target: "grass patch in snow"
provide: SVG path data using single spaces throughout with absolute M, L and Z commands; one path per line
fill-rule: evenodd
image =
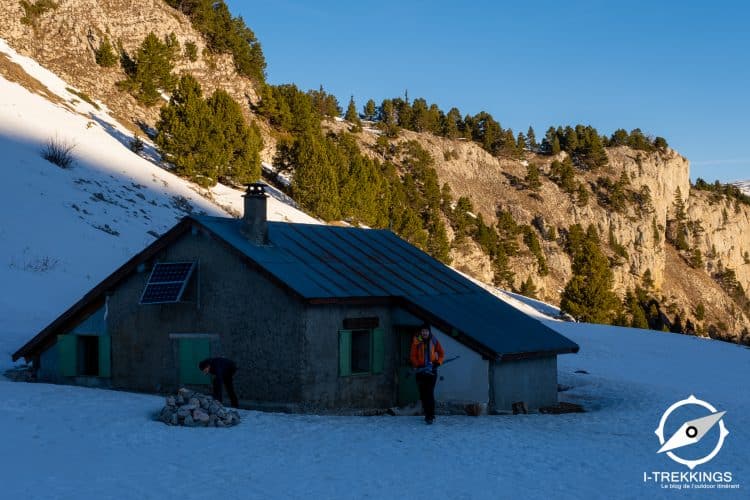
M 64 169 L 69 169 L 72 165 L 74 158 L 72 152 L 76 144 L 56 137 L 48 139 L 42 148 L 41 152 L 41 156 L 48 161 Z
M 84 92 L 76 90 L 70 87 L 65 87 L 68 92 L 77 96 L 94 107 L 95 109 L 100 110 L 100 106 L 88 95 Z

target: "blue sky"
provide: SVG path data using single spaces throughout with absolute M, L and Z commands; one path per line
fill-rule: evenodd
M 690 2 L 643 1 L 515 2 L 404 1 L 352 2 L 283 0 L 248 2 L 229 0 L 228 4 L 234 15 L 242 15 L 261 41 L 268 64 L 269 83 L 295 83 L 303 89 L 323 87 L 337 96 L 344 107 L 353 94 L 359 108 L 371 97 L 379 103 L 383 98 L 401 96 L 407 89 L 410 98 L 423 97 L 446 110 L 455 105 L 465 114 L 489 111 L 505 127 L 525 131 L 531 124 L 540 137 L 550 125 L 590 124 L 608 135 L 617 128 L 641 128 L 644 132 L 665 137 L 671 145 L 691 161 L 691 178 L 728 181 L 750 178 L 750 6 L 738 1 Z

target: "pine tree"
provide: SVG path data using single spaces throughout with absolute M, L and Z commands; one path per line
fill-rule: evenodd
M 532 279 L 531 275 L 529 275 L 526 281 L 522 283 L 520 288 L 519 293 L 524 296 L 536 299 L 537 297 L 537 289 L 535 284 Z
M 348 121 L 353 124 L 351 132 L 362 132 L 362 124 L 356 109 L 355 101 L 352 95 L 350 99 L 344 119 Z
M 211 117 L 211 124 L 210 135 L 213 148 L 216 152 L 214 157 L 215 175 L 217 179 L 226 179 L 235 184 L 245 184 L 256 181 L 260 178 L 261 167 L 260 152 L 263 147 L 260 131 L 255 123 L 248 127 L 243 116 L 240 105 L 224 90 L 217 89 L 207 101 Z
M 175 84 L 176 78 L 172 73 L 173 65 L 172 59 L 173 55 L 173 50 L 169 43 L 162 41 L 151 31 L 141 44 L 132 63 L 134 67 L 129 71 L 125 68 L 129 78 L 116 83 L 119 87 L 129 92 L 140 102 L 148 106 L 156 104 L 161 99 L 160 90 L 170 92 Z
M 500 286 L 508 288 L 513 288 L 513 284 L 515 276 L 512 270 L 510 269 L 508 257 L 503 247 L 499 246 L 492 262 L 493 266 L 493 274 L 494 272 L 493 282 L 496 286 Z
M 535 133 L 533 127 L 529 126 L 527 133 L 527 145 L 529 150 L 533 152 L 537 152 L 539 147 L 538 142 L 537 144 Z
M 628 289 L 625 296 L 624 305 L 627 311 L 631 316 L 631 321 L 630 326 L 634 328 L 648 329 L 649 327 L 645 312 L 642 307 L 636 295 L 635 295 Z
M 373 99 L 369 99 L 365 105 L 363 110 L 364 114 L 364 118 L 369 121 L 373 121 L 376 119 L 376 115 L 377 111 L 375 102 Z
M 116 65 L 118 61 L 118 58 L 108 38 L 104 37 L 100 43 L 99 48 L 95 52 L 95 59 L 96 63 L 103 67 L 112 67 Z
M 295 173 L 292 182 L 292 193 L 296 201 L 309 210 L 325 220 L 334 220 L 340 217 L 339 200 L 339 186 L 337 170 L 330 160 L 327 142 L 312 131 L 307 130 L 297 139 L 292 149 L 292 156 L 296 165 Z
M 522 132 L 519 132 L 516 141 L 516 148 L 519 153 L 521 153 L 525 150 L 527 146 L 527 142 L 526 138 Z
M 202 91 L 198 82 L 191 75 L 187 74 L 181 77 L 171 97 L 169 104 L 160 110 L 160 119 L 156 125 L 158 131 L 156 142 L 165 160 L 173 164 L 177 174 L 191 178 L 203 175 L 203 168 L 206 164 L 205 153 L 212 148 L 210 133 L 211 125 L 210 112 L 206 103 L 202 96 Z
M 580 182 L 578 185 L 576 192 L 576 202 L 579 207 L 583 207 L 587 205 L 589 200 L 589 192 L 584 183 Z
M 169 103 L 161 109 L 157 129 L 156 143 L 164 158 L 175 166 L 176 173 L 190 178 L 203 185 L 213 185 L 222 177 L 234 183 L 245 183 L 257 180 L 260 175 L 260 153 L 263 144 L 257 125 L 247 126 L 240 107 L 224 90 L 218 90 L 207 100 L 203 99 L 200 85 L 191 75 L 185 74 L 180 79 Z
M 610 323 L 615 315 L 618 302 L 616 295 L 612 292 L 613 276 L 607 258 L 601 251 L 595 229 L 590 225 L 580 250 L 575 254 L 572 269 L 573 275 L 563 291 L 561 303 L 561 310 L 570 314 L 580 321 L 595 323 Z
M 538 166 L 534 163 L 530 163 L 527 167 L 527 173 L 525 177 L 525 182 L 528 188 L 534 191 L 540 190 L 541 184 Z
M 460 112 L 456 107 L 450 109 L 444 118 L 444 122 L 442 128 L 442 135 L 448 138 L 453 139 L 460 137 L 463 123 Z

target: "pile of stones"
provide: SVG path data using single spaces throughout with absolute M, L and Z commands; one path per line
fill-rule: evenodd
M 225 408 L 222 404 L 211 397 L 185 388 L 180 388 L 176 395 L 166 397 L 166 404 L 159 414 L 157 419 L 169 425 L 193 427 L 230 427 L 240 423 L 240 416 L 237 411 Z

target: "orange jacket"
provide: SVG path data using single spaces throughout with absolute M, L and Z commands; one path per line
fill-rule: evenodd
M 413 338 L 410 353 L 410 362 L 414 368 L 420 368 L 425 366 L 425 362 L 424 355 L 425 351 L 424 340 L 420 340 L 421 336 L 417 335 Z M 444 359 L 444 351 L 441 345 L 435 336 L 431 335 L 429 340 L 430 344 L 430 359 L 433 364 L 442 364 Z

